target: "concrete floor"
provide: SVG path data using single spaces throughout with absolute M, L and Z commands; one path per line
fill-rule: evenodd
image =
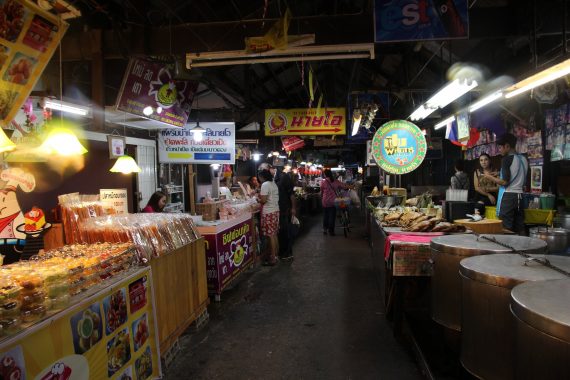
M 180 340 L 181 350 L 164 374 L 167 379 L 422 379 L 420 374 L 408 352 L 394 337 L 384 315 L 384 308 L 379 299 L 379 290 L 372 268 L 372 261 L 361 223 L 357 219 L 348 239 L 344 238 L 340 229 L 335 237 L 322 235 L 320 215 L 306 221 L 305 232 L 295 243 L 293 263 L 281 262 L 275 267 L 259 267 L 244 275 L 237 285 L 223 294 L 220 303 L 212 303 L 209 308 L 210 321 L 200 332 L 183 336 Z

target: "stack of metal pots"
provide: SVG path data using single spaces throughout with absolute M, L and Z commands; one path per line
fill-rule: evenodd
M 459 274 L 460 261 L 466 258 L 474 256 L 511 252 L 511 249 L 484 239 L 479 236 L 471 234 L 462 234 L 458 235 L 447 235 L 434 238 L 431 242 L 432 259 L 434 264 L 434 269 L 432 281 L 431 313 L 434 321 L 452 330 L 461 331 L 461 282 Z M 486 236 L 528 254 L 546 254 L 547 244 L 542 240 L 519 236 L 501 235 L 480 235 Z
M 554 266 L 565 271 L 570 271 L 570 257 L 547 255 L 522 255 L 514 253 L 488 255 L 468 258 L 461 261 L 460 266 L 462 302 L 461 362 L 466 369 L 479 378 L 508 380 L 517 378 L 514 371 L 515 363 L 515 331 L 514 320 L 510 311 L 511 291 L 516 285 L 526 282 L 542 281 L 567 278 L 564 274 L 551 267 Z
M 514 317 L 515 329 L 514 359 L 515 365 L 515 378 L 522 380 L 540 379 L 547 380 L 570 379 L 570 279 L 535 282 L 529 282 L 516 286 L 511 293 L 511 310 Z

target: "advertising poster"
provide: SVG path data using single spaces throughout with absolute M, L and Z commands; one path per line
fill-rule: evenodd
M 206 263 L 208 290 L 219 295 L 225 287 L 240 273 L 247 268 L 253 263 L 253 256 L 254 248 L 252 243 L 253 239 L 252 223 L 251 219 L 248 219 L 215 234 L 202 233 L 206 241 L 206 253 L 207 261 Z
M 127 189 L 100 189 L 100 199 L 108 213 L 113 213 L 119 215 L 124 215 L 128 214 L 128 204 Z
M 410 41 L 419 40 L 456 39 L 469 38 L 468 0 L 374 0 L 374 9 L 375 43 L 387 42 Z
M 7 379 L 121 379 L 125 373 L 127 378 L 143 380 L 160 377 L 161 372 L 155 325 L 155 318 L 152 302 L 148 302 L 134 313 L 129 311 L 126 306 L 133 294 L 127 291 L 133 283 L 144 281 L 148 299 L 152 296 L 150 268 L 143 268 L 101 291 L 42 322 L 38 323 L 22 333 L 6 339 L 0 343 L 0 373 Z
M 175 129 L 167 129 L 159 130 L 158 137 L 159 163 L 186 163 L 209 164 L 235 164 L 235 123 L 231 122 L 223 122 L 221 123 L 200 123 L 200 126 L 206 130 L 203 134 L 202 140 L 197 141 L 190 130 L 193 126 L 187 128 Z
M 292 137 L 281 137 L 282 144 L 283 148 L 286 152 L 289 152 L 303 148 L 305 144 L 304 140 L 300 138 L 295 136 L 290 136 Z
M 342 135 L 346 134 L 346 108 L 302 108 L 298 109 L 265 109 L 265 136 L 293 136 L 316 135 Z
M 542 191 L 542 186 L 543 170 L 542 166 L 532 166 L 530 167 L 531 177 L 531 192 L 534 193 L 541 193 Z
M 194 95 L 198 86 L 197 82 L 178 80 L 174 78 L 173 69 L 166 64 L 138 58 L 131 58 L 125 74 L 117 100 L 117 109 L 125 112 L 161 122 L 174 127 L 184 127 L 189 116 Z M 152 114 L 146 114 L 143 110 L 147 107 L 152 107 Z
M 372 154 L 377 164 L 386 172 L 392 174 L 406 174 L 416 169 L 423 161 L 427 152 L 427 145 L 425 137 L 421 130 L 413 123 L 403 120 L 395 120 L 384 124 L 378 129 L 372 141 Z
M 0 0 L 0 20 L 2 21 L 0 29 L 0 121 L 5 127 L 14 118 L 28 97 L 56 49 L 67 28 L 68 24 L 58 20 L 54 15 L 42 10 L 31 2 L 20 0 Z
M 457 122 L 457 140 L 460 141 L 464 142 L 464 141 L 469 139 L 470 134 L 469 121 L 469 115 L 466 111 L 462 113 L 458 114 L 456 118 Z

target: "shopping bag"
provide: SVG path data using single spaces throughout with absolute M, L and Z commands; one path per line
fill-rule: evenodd
M 299 233 L 300 229 L 300 222 L 299 220 L 296 216 L 292 216 L 291 218 L 291 222 L 289 227 L 289 231 L 290 237 L 294 239 Z
M 360 208 L 361 204 L 360 199 L 357 193 L 354 189 L 350 189 L 352 190 L 349 190 L 348 194 L 351 200 L 353 205 L 357 208 Z

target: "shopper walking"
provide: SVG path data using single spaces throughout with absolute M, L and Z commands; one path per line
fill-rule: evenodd
M 147 204 L 142 210 L 143 213 L 151 213 L 162 212 L 166 204 L 167 200 L 167 195 L 160 191 L 156 191 L 158 192 L 153 193 L 149 200 Z
M 274 266 L 277 262 L 278 242 L 277 236 L 279 227 L 279 191 L 277 186 L 273 181 L 273 177 L 268 170 L 262 170 L 257 174 L 261 183 L 261 188 L 259 196 L 259 201 L 262 205 L 261 220 L 261 227 L 262 235 L 266 237 L 269 242 L 264 265 Z
M 321 188 L 320 186 L 321 193 L 323 212 L 323 233 L 333 236 L 335 235 L 335 230 L 336 210 L 334 201 L 340 189 L 348 189 L 347 185 L 335 179 L 331 170 L 327 168 L 324 172 L 325 178 L 321 182 Z
M 497 215 L 502 221 L 503 227 L 519 234 L 525 233 L 524 218 L 524 212 L 522 204 L 522 196 L 528 173 L 528 162 L 526 158 L 516 152 L 516 137 L 510 133 L 506 133 L 498 139 L 497 144 L 501 155 L 503 156 L 501 164 L 500 177 L 498 178 L 488 174 L 483 176 L 499 186 L 497 205 Z
M 469 177 L 464 171 L 464 162 L 462 159 L 458 159 L 455 164 L 455 174 L 451 178 L 451 189 L 469 190 L 470 184 Z
M 279 258 L 285 260 L 293 260 L 293 247 L 294 237 L 292 236 L 291 225 L 291 218 L 296 215 L 296 200 L 294 194 L 294 188 L 293 181 L 289 173 L 282 171 L 281 172 L 274 168 L 270 170 L 273 175 L 279 190 L 279 233 L 278 237 L 279 243 Z

